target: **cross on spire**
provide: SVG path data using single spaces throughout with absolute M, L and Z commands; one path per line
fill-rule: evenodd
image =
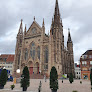
M 34 17 L 34 22 L 35 20 L 35 15 Z

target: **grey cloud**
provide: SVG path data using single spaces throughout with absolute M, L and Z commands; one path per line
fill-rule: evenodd
M 16 35 L 18 31 L 20 20 L 23 19 L 23 24 L 27 24 L 27 29 L 29 28 L 33 20 L 34 16 L 36 17 L 36 21 L 42 26 L 43 17 L 45 20 L 45 24 L 46 32 L 47 34 L 49 29 L 50 31 L 51 22 L 54 12 L 55 4 L 55 0 L 54 1 L 52 0 L 7 0 L 7 3 L 6 0 L 0 0 L 0 53 L 14 53 L 15 49 L 16 40 Z M 78 61 L 81 54 L 85 52 L 85 50 L 90 49 L 92 45 L 89 41 L 89 39 L 92 39 L 91 35 L 92 33 L 91 28 L 92 30 L 92 22 L 91 24 L 92 19 L 92 15 L 91 11 L 92 7 L 92 2 L 91 0 L 87 1 L 89 0 L 57 0 L 59 1 L 59 5 L 61 17 L 63 20 L 64 32 L 65 38 L 65 42 L 67 41 L 68 29 L 69 26 L 71 30 L 71 34 L 74 46 L 74 52 L 75 62 L 77 62 Z M 9 36 L 11 38 L 10 36 L 11 35 L 15 38 L 7 44 Z M 10 35 L 8 34 L 10 33 Z

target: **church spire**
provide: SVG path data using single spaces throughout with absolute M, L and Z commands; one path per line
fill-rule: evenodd
M 54 22 L 55 24 L 59 24 L 60 22 L 60 12 L 59 11 L 58 0 L 56 0 L 55 10 L 54 15 Z
M 73 41 L 71 40 L 70 29 L 68 27 L 68 42 L 69 42 Z

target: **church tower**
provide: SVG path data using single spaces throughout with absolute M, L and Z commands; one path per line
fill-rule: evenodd
M 59 75 L 63 74 L 62 73 L 62 67 L 61 62 L 62 64 L 61 59 L 61 47 L 64 47 L 62 46 L 63 44 L 64 39 L 63 35 L 63 31 L 62 20 L 60 19 L 60 15 L 58 3 L 58 0 L 56 0 L 55 9 L 54 16 L 54 20 L 52 17 L 52 23 L 50 33 L 50 44 L 51 50 L 50 51 L 51 57 L 50 55 L 51 59 L 50 57 L 51 61 L 50 59 L 51 63 L 50 65 L 52 66 L 50 67 L 55 66 L 57 70 Z
M 73 73 L 74 75 L 74 60 L 73 56 L 74 58 L 73 53 L 73 43 L 71 38 L 70 29 L 67 30 L 69 31 L 68 34 L 67 47 L 68 52 L 69 56 L 69 64 L 68 62 L 69 66 L 69 73 Z
M 16 45 L 15 54 L 14 67 L 14 73 L 12 74 L 16 74 L 16 70 L 21 68 L 21 55 L 22 49 L 23 35 L 23 30 L 22 19 L 21 21 L 18 34 L 17 35 L 17 39 L 16 37 L 17 40 Z

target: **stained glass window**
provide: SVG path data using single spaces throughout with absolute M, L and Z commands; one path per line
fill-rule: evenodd
M 18 64 L 19 66 L 20 62 L 21 50 L 19 50 L 18 59 Z
M 35 44 L 33 42 L 31 46 L 30 54 L 33 60 L 34 60 L 35 56 Z
M 47 63 L 48 63 L 48 47 L 46 45 L 44 53 L 44 62 Z
M 28 51 L 26 47 L 25 52 L 25 60 L 27 60 L 28 56 Z
M 38 59 L 40 60 L 40 47 L 38 47 L 37 50 Z

